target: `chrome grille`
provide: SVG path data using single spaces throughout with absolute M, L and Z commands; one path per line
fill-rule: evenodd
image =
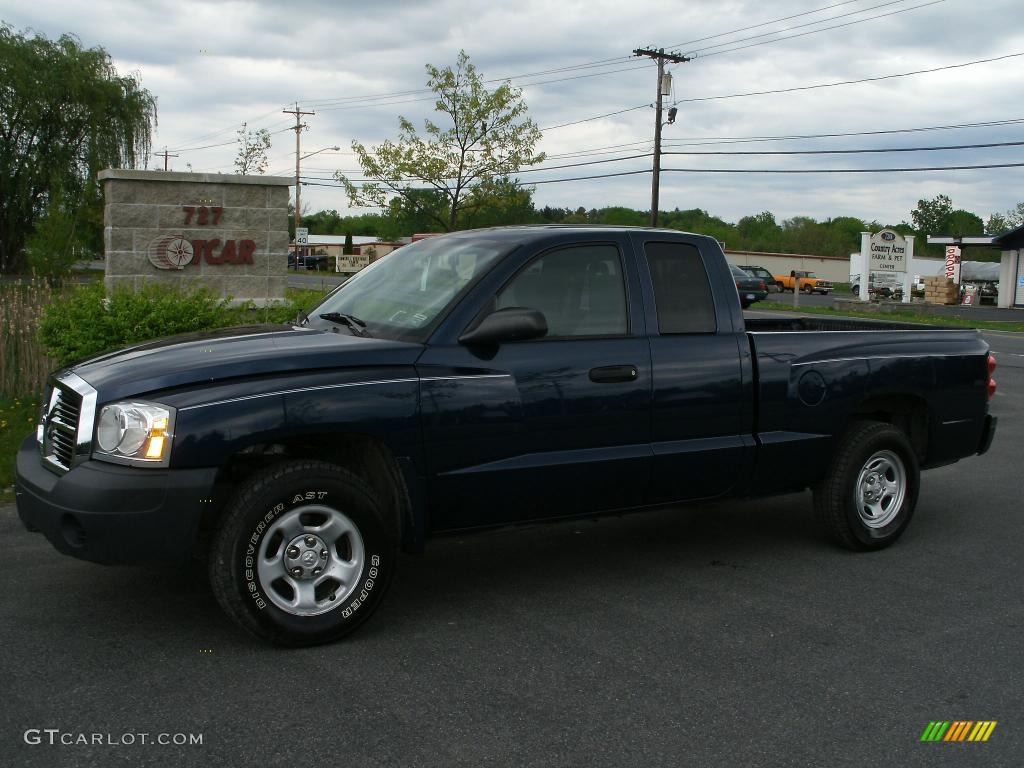
M 95 390 L 79 377 L 71 373 L 54 380 L 43 419 L 41 448 L 44 466 L 61 474 L 68 472 L 81 458 L 87 457 L 91 444 L 91 436 L 95 403 Z

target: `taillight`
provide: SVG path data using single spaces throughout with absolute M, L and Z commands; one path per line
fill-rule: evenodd
M 987 394 L 989 399 L 995 394 L 997 386 L 995 379 L 993 378 L 993 374 L 997 366 L 996 358 L 991 354 L 989 354 L 987 360 Z

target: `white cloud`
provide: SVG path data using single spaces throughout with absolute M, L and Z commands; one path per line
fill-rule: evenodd
M 630 57 L 636 46 L 709 46 L 861 10 L 832 25 L 919 5 L 923 0 L 904 0 L 881 8 L 882 0 L 859 0 L 825 11 L 689 45 L 689 41 L 820 8 L 833 3 L 693 0 L 688 3 L 591 0 L 472 3 L 456 0 L 353 2 L 134 2 L 115 0 L 97 3 L 45 1 L 11 7 L 0 15 L 17 29 L 33 28 L 53 38 L 67 32 L 108 50 L 120 72 L 138 71 L 145 86 L 158 97 L 160 123 L 154 144 L 179 150 L 175 168 L 230 171 L 235 147 L 194 148 L 232 142 L 239 124 L 283 130 L 291 118 L 280 111 L 296 101 L 317 111 L 303 137 L 303 152 L 358 140 L 371 145 L 395 135 L 399 113 L 419 123 L 430 114 L 432 102 L 424 97 L 424 64 L 449 65 L 462 47 L 486 77 L 504 77 L 606 60 L 621 72 L 586 78 L 603 68 L 578 69 L 520 80 L 533 117 L 540 126 L 558 125 L 653 102 L 655 81 L 653 64 Z M 887 130 L 1024 117 L 1016 106 L 1024 57 L 924 75 L 791 93 L 691 102 L 683 100 L 881 76 L 1024 51 L 1024 30 L 1017 0 L 950 1 L 816 34 L 695 59 L 672 67 L 680 117 L 665 129 L 666 149 L 742 151 L 927 146 L 1021 140 L 1021 126 L 684 147 L 678 144 L 735 138 Z M 983 215 L 1013 206 L 1022 196 L 1022 168 L 907 174 L 748 174 L 664 173 L 661 207 L 702 208 L 730 220 L 771 209 L 778 217 L 852 215 L 891 223 L 906 219 L 918 199 L 948 193 L 956 205 Z M 1020 161 L 1019 149 L 1006 148 L 950 152 L 795 156 L 665 156 L 665 168 L 851 168 L 991 164 Z M 653 112 L 647 108 L 547 131 L 541 148 L 554 155 L 653 139 Z M 650 175 L 537 185 L 537 204 L 591 208 L 614 204 L 646 209 L 650 199 Z M 521 175 L 523 180 L 593 175 L 649 168 L 649 159 L 640 159 Z M 294 169 L 293 134 L 286 130 L 275 135 L 270 167 L 287 175 Z M 348 207 L 340 190 L 308 186 L 302 196 L 315 209 Z M 353 168 L 351 155 L 324 153 L 304 165 L 310 175 L 328 176 L 331 168 Z M 608 159 L 609 154 L 549 160 L 550 165 Z M 414 93 L 380 100 L 370 97 L 409 91 Z

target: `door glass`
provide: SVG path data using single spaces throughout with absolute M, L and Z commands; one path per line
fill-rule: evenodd
M 628 331 L 628 323 L 624 281 L 618 247 L 601 244 L 569 247 L 550 252 L 537 259 L 521 272 L 498 294 L 496 308 L 522 307 L 540 310 L 548 321 L 548 337 L 605 336 L 625 335 Z
M 655 295 L 659 330 L 660 334 L 713 333 L 717 329 L 712 294 L 706 271 L 697 248 L 686 243 L 667 243 L 647 242 L 645 249 Z

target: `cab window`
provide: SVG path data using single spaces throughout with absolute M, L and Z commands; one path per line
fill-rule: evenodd
M 536 259 L 514 278 L 497 296 L 496 308 L 521 307 L 536 309 L 544 313 L 549 329 L 546 338 L 624 335 L 628 333 L 627 305 L 621 258 L 617 246 L 604 244 L 574 246 L 551 251 Z
M 710 283 L 698 249 L 691 244 L 670 242 L 647 242 L 644 247 L 654 290 L 659 334 L 714 333 L 717 327 Z

